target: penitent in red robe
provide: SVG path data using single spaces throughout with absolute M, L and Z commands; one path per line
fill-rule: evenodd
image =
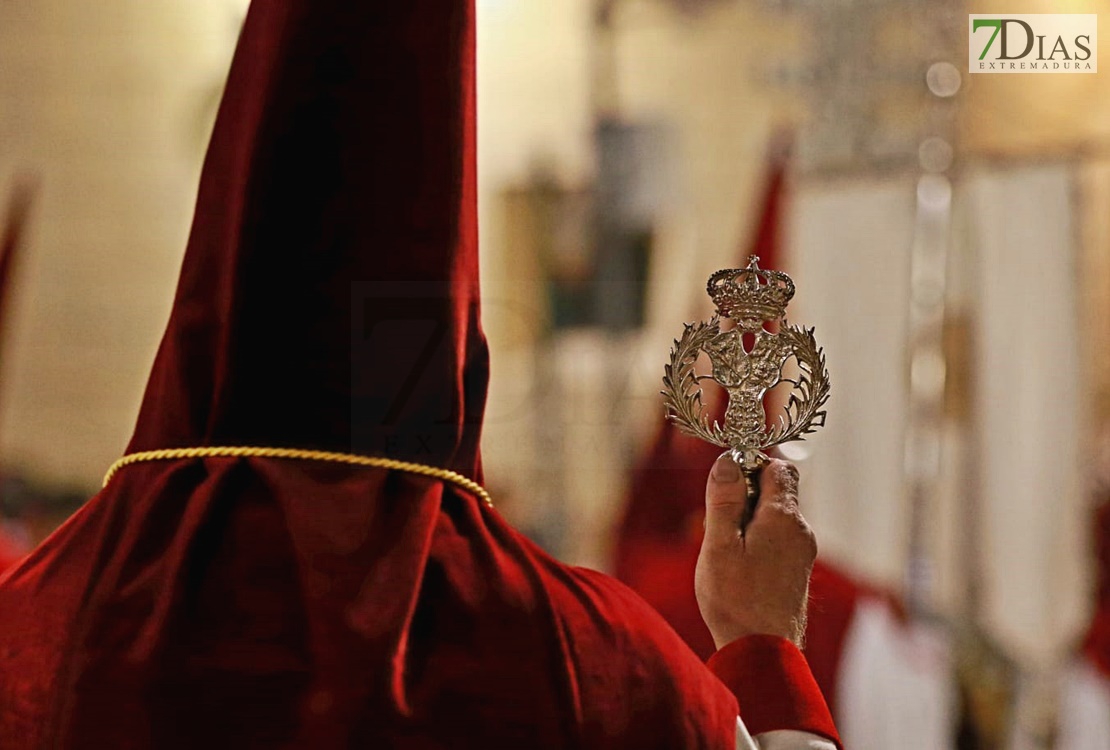
M 318 461 L 218 457 L 145 462 L 126 467 L 76 515 L 0 582 L 0 748 L 44 748 L 732 748 L 738 710 L 753 733 L 794 728 L 833 738 L 835 728 L 798 650 L 780 638 L 754 637 L 727 646 L 707 668 L 641 599 L 606 575 L 561 565 L 523 538 L 475 496 L 453 484 L 408 473 Z M 357 3 L 353 0 L 254 0 L 243 32 L 202 176 L 197 211 L 171 318 L 159 350 L 129 452 L 197 446 L 278 446 L 384 456 L 450 469 L 480 481 L 479 438 L 489 365 L 479 321 L 474 143 L 474 12 L 472 0 Z

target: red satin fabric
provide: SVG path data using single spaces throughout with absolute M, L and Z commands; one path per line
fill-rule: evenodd
M 488 353 L 479 323 L 474 112 L 474 36 L 472 11 L 464 0 L 367 3 L 348 0 L 268 0 L 248 15 L 207 157 L 174 310 L 158 354 L 129 451 L 200 445 L 260 445 L 339 450 L 422 462 L 476 477 L 479 434 L 488 378 Z
M 790 730 L 802 726 L 812 726 L 814 718 L 811 714 L 812 696 L 818 693 L 818 686 L 808 674 L 805 657 L 786 640 L 772 636 L 762 635 L 739 639 L 725 646 L 710 658 L 708 666 L 734 688 L 742 713 L 749 717 L 746 726 L 753 735 L 779 730 Z M 836 737 L 829 719 L 828 725 L 815 732 L 828 737 Z M 747 677 L 753 672 L 767 676 L 763 682 L 756 682 Z
M 728 747 L 735 727 L 736 699 L 638 597 L 602 574 L 563 567 L 523 539 L 479 502 L 431 480 L 348 467 L 255 460 L 213 459 L 131 467 L 0 586 L 0 606 L 5 614 L 0 667 L 0 746 L 118 748 L 272 747 L 551 748 Z
M 438 481 L 393 472 L 311 462 L 213 458 L 138 464 L 127 469 L 0 583 L 0 747 L 9 750 L 52 748 L 638 748 L 730 748 L 733 742 L 739 685 L 722 684 L 643 601 L 611 578 L 556 563 L 510 528 L 479 500 Z M 474 160 L 473 2 L 370 3 L 336 0 L 254 0 L 241 40 L 203 175 L 196 218 L 171 319 L 150 382 L 130 450 L 209 444 L 283 445 L 396 456 L 479 476 L 478 442 L 488 363 L 478 319 Z M 721 657 L 724 677 L 793 697 L 792 728 L 836 735 L 820 696 L 804 688 L 809 674 L 786 656 L 793 647 L 778 639 Z

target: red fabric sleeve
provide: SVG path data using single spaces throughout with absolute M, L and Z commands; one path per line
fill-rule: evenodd
M 790 641 L 776 636 L 755 635 L 736 640 L 716 652 L 708 661 L 708 667 L 736 696 L 743 721 L 752 735 L 777 730 L 794 730 L 807 732 L 827 738 L 843 750 L 837 731 L 826 703 L 801 651 Z

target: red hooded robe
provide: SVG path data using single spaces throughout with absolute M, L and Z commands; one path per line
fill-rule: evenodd
M 711 673 L 644 602 L 612 578 L 555 562 L 507 525 L 493 509 L 454 484 L 409 473 L 320 461 L 211 457 L 137 463 L 121 470 L 99 494 L 0 583 L 0 748 L 492 748 L 731 748 L 738 708 L 753 733 L 788 727 L 833 737 L 835 728 L 798 651 L 783 639 L 753 636 L 717 653 Z M 174 308 L 154 366 L 129 452 L 198 446 L 277 446 L 386 456 L 449 469 L 480 481 L 479 434 L 486 392 L 487 350 L 479 324 L 474 139 L 474 0 L 367 3 L 350 0 L 255 0 L 246 21 L 203 172 L 197 208 Z

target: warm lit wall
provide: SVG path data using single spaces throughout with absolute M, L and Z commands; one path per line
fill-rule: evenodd
M 38 0 L 0 4 L 0 201 L 15 173 L 29 172 L 41 180 L 24 258 L 17 269 L 0 388 L 0 460 L 47 482 L 94 487 L 101 472 L 125 447 L 153 353 L 167 314 L 186 235 L 199 165 L 209 126 L 245 4 L 240 0 L 191 0 L 184 2 Z
M 971 75 L 967 77 L 963 98 L 965 109 L 965 148 L 976 153 L 1022 155 L 1059 153 L 1081 148 L 1105 152 L 1110 150 L 1110 77 L 1105 66 L 1110 64 L 1110 39 L 1101 28 L 1099 50 L 1104 66 L 1097 74 Z M 1035 14 L 1040 13 L 1100 13 L 1100 26 L 1106 21 L 1110 6 L 1108 0 L 969 0 L 967 13 Z
M 659 251 L 653 261 L 648 329 L 639 341 L 615 343 L 600 335 L 575 335 L 558 347 L 550 366 L 559 372 L 564 390 L 554 407 L 539 403 L 551 394 L 536 391 L 535 322 L 543 319 L 538 285 L 528 276 L 527 245 L 507 220 L 510 190 L 526 179 L 533 163 L 549 163 L 567 187 L 589 185 L 595 171 L 591 101 L 591 40 L 589 0 L 543 3 L 479 0 L 479 129 L 485 317 L 493 354 L 491 405 L 483 451 L 490 480 L 535 503 L 537 481 L 551 481 L 545 463 L 567 463 L 557 489 L 571 528 L 564 551 L 574 561 L 604 566 L 613 522 L 619 512 L 631 444 L 648 437 L 660 417 L 659 388 L 663 360 L 682 323 L 708 306 L 701 289 L 709 272 L 736 262 L 759 192 L 770 130 L 786 108 L 762 82 L 761 48 L 777 20 L 749 4 L 725 2 L 689 19 L 660 3 L 624 3 L 614 18 L 615 94 L 605 100 L 624 120 L 668 123 L 675 135 L 675 179 L 656 217 Z M 562 420 L 559 457 L 536 447 L 540 421 Z

